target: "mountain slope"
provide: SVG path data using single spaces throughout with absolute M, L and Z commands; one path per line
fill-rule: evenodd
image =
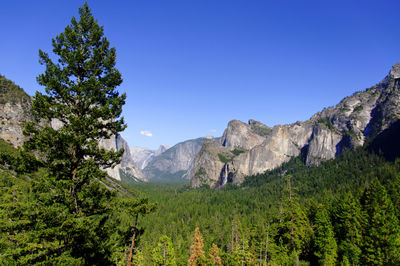
M 144 175 L 150 180 L 155 181 L 182 181 L 183 178 L 187 178 L 186 176 L 189 169 L 196 155 L 200 150 L 202 145 L 206 138 L 196 138 L 198 139 L 189 140 L 179 143 L 170 148 L 158 156 L 154 157 L 143 170 Z
M 139 168 L 143 170 L 149 163 L 150 161 L 154 159 L 154 157 L 158 156 L 170 148 L 166 145 L 160 145 L 160 147 L 156 150 L 151 150 L 147 148 L 137 147 L 131 147 L 130 149 L 132 157 L 132 158 L 135 162 Z
M 288 125 L 278 125 L 270 128 L 259 122 L 251 120 L 246 124 L 239 121 L 230 121 L 220 143 L 212 144 L 223 146 L 233 153 L 236 149 L 236 155 L 223 163 L 222 167 L 212 161 L 218 160 L 221 162 L 220 156 L 211 156 L 215 148 L 209 149 L 213 145 L 208 144 L 204 147 L 203 152 L 196 156 L 193 166 L 189 175 L 193 188 L 205 183 L 217 188 L 224 183 L 222 177 L 228 175 L 232 176 L 232 183 L 239 184 L 244 181 L 244 177 L 261 173 L 267 170 L 273 169 L 288 161 L 293 157 L 301 155 L 307 165 L 318 164 L 322 161 L 334 158 L 344 151 L 360 146 L 386 129 L 400 118 L 400 64 L 395 64 L 388 75 L 378 84 L 366 90 L 345 98 L 334 107 L 326 108 L 313 116 L 309 120 Z M 199 171 L 207 166 L 211 168 L 211 164 L 215 166 L 199 180 Z

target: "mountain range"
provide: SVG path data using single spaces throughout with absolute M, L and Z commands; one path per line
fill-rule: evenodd
M 254 120 L 249 120 L 247 124 L 237 120 L 230 121 L 221 138 L 205 137 L 180 142 L 172 147 L 162 145 L 156 150 L 138 147 L 129 147 L 128 143 L 119 135 L 106 140 L 101 140 L 100 145 L 106 149 L 125 150 L 120 164 L 114 168 L 106 170 L 110 176 L 123 182 L 152 181 L 185 181 L 189 180 L 192 187 L 207 185 L 214 188 L 222 187 L 228 183 L 241 184 L 247 176 L 255 175 L 275 168 L 295 157 L 300 156 L 306 165 L 313 165 L 336 157 L 345 150 L 352 149 L 363 145 L 394 125 L 400 119 L 400 64 L 396 64 L 391 69 L 389 73 L 382 81 L 368 89 L 358 92 L 346 97 L 335 106 L 326 108 L 312 116 L 309 120 L 286 125 L 277 125 L 270 127 Z M 0 75 L 0 137 L 17 147 L 21 145 L 25 138 L 22 133 L 24 122 L 32 119 L 29 111 L 33 99 L 19 87 L 4 77 Z
M 247 124 L 236 120 L 230 121 L 220 141 L 206 141 L 197 155 L 189 173 L 190 182 L 192 187 L 198 187 L 205 184 L 215 188 L 223 186 L 227 183 L 239 184 L 243 182 L 246 176 L 252 176 L 275 168 L 288 161 L 293 157 L 300 156 L 306 165 L 313 165 L 336 157 L 345 150 L 361 146 L 367 142 L 372 140 L 379 134 L 393 126 L 400 119 L 400 64 L 395 64 L 387 76 L 379 83 L 364 91 L 357 92 L 341 101 L 335 106 L 326 108 L 312 116 L 309 120 L 286 125 L 277 125 L 273 127 L 269 127 L 251 119 Z

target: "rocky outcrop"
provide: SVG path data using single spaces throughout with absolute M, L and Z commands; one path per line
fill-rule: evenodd
M 249 125 L 237 120 L 233 120 L 228 123 L 228 127 L 224 132 L 223 136 L 221 140 L 222 146 L 226 147 L 231 150 L 238 149 L 243 149 L 248 150 L 262 143 L 265 139 L 265 138 L 255 133 L 250 125 Z M 262 123 L 257 122 L 260 124 Z M 255 120 L 250 120 L 253 121 Z
M 144 175 L 150 180 L 157 181 L 180 180 L 187 178 L 187 172 L 191 165 L 196 155 L 200 150 L 204 141 L 207 139 L 205 138 L 199 138 L 179 143 L 157 156 L 154 157 L 143 170 Z
M 23 134 L 24 123 L 32 119 L 30 112 L 32 101 L 31 97 L 24 92 L 23 89 L 14 84 L 13 82 L 0 75 L 0 138 L 4 139 L 13 145 L 14 147 L 21 146 L 26 137 Z
M 200 151 L 196 156 L 196 162 L 190 170 L 193 174 L 193 178 L 190 179 L 191 187 L 198 187 L 204 184 L 212 187 L 216 187 L 224 185 L 228 182 L 228 179 L 230 171 L 229 168 L 233 168 L 232 163 L 232 158 L 235 156 L 227 148 L 214 141 L 206 140 L 202 146 Z M 216 173 L 221 173 L 217 176 Z
M 137 147 L 131 147 L 131 152 L 132 158 L 135 162 L 139 168 L 143 170 L 155 157 L 160 155 L 170 148 L 166 145 L 160 145 L 158 149 L 156 150 L 151 150 L 147 148 Z
M 251 120 L 246 124 L 236 120 L 229 122 L 220 143 L 206 143 L 195 159 L 189 175 L 193 188 L 205 184 L 215 187 L 221 186 L 221 176 L 228 174 L 231 178 L 232 183 L 239 184 L 244 181 L 244 177 L 254 175 L 277 167 L 294 156 L 301 155 L 307 165 L 318 164 L 322 161 L 334 158 L 344 150 L 363 145 L 367 139 L 372 138 L 400 119 L 400 64 L 396 64 L 385 78 L 378 84 L 364 91 L 355 93 L 351 96 L 345 98 L 334 107 L 326 108 L 313 116 L 307 121 L 283 126 L 279 125 L 271 128 L 259 122 Z M 222 166 L 216 153 L 222 152 L 222 148 L 232 153 L 231 162 L 225 162 Z

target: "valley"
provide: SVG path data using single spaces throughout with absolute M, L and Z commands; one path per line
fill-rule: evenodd
M 106 22 L 116 25 L 126 24 L 133 29 L 121 39 L 117 30 L 106 31 L 124 48 L 122 64 L 116 64 L 117 53 L 105 34 L 86 1 L 62 32 L 51 39 L 51 53 L 39 49 L 40 74 L 35 78 L 41 89 L 23 88 L 5 75 L 0 75 L 0 265 L 180 265 L 197 266 L 220 265 L 400 265 L 400 63 L 393 64 L 381 81 L 377 80 L 366 89 L 355 88 L 334 106 L 322 108 L 305 120 L 272 125 L 250 118 L 242 122 L 234 116 L 242 112 L 267 119 L 266 115 L 284 118 L 283 114 L 264 111 L 277 94 L 280 100 L 279 112 L 300 112 L 305 107 L 304 84 L 316 86 L 342 78 L 333 64 L 347 65 L 336 58 L 330 62 L 312 63 L 313 73 L 318 73 L 322 65 L 331 78 L 305 74 L 306 66 L 319 52 L 323 38 L 317 33 L 319 46 L 307 47 L 310 51 L 293 72 L 288 62 L 302 56 L 305 50 L 286 48 L 288 34 L 268 35 L 268 44 L 277 37 L 284 39 L 271 52 L 265 47 L 251 56 L 259 41 L 242 38 L 249 33 L 260 38 L 278 18 L 265 14 L 271 8 L 264 6 L 258 18 L 252 16 L 260 10 L 253 8 L 249 14 L 232 2 L 220 9 L 233 15 L 228 22 L 208 3 L 206 10 L 190 7 L 169 8 L 170 2 L 160 10 L 151 5 L 145 13 L 124 17 L 124 12 L 112 14 L 113 5 L 106 5 Z M 243 13 L 258 25 L 268 18 L 269 22 L 253 32 L 241 24 L 234 28 L 235 41 L 231 41 L 224 30 L 228 24 L 248 21 L 236 16 Z M 170 47 L 166 63 L 158 65 L 152 49 L 159 45 Z M 273 53 L 283 47 L 285 54 L 294 50 L 281 66 L 271 63 Z M 192 16 L 206 12 L 209 16 L 190 22 L 192 18 L 178 21 L 189 10 Z M 314 21 L 293 35 L 315 34 Z M 179 41 L 178 34 L 162 30 L 165 25 L 182 30 L 185 41 Z M 131 85 L 121 90 L 122 81 L 135 78 L 135 92 L 130 94 Z M 296 92 L 299 110 L 292 109 L 288 94 Z M 194 50 L 177 44 L 191 40 L 201 41 Z M 204 51 L 223 42 L 223 51 L 208 55 Z M 148 13 L 151 20 L 159 19 L 157 30 L 148 30 Z M 147 65 L 162 72 L 153 72 L 141 80 Z M 222 114 L 230 119 L 227 125 L 217 125 L 225 118 L 213 119 Z M 118 68 L 128 71 L 135 69 L 135 74 L 123 77 Z M 282 22 L 290 28 L 311 16 L 307 15 L 295 23 Z M 133 117 L 141 127 L 127 128 Z M 240 66 L 240 76 L 232 74 L 233 65 Z M 138 45 L 129 35 L 138 36 L 144 30 Z M 173 139 L 176 144 L 169 146 L 159 142 Z M 142 58 L 146 62 L 138 68 L 134 63 Z M 150 31 L 166 39 L 152 39 Z M 242 53 L 249 61 L 236 62 Z M 241 44 L 224 56 L 234 43 Z M 197 63 L 204 61 L 206 67 L 197 69 Z M 176 59 L 187 56 L 187 65 Z M 217 31 L 214 27 L 224 23 L 228 23 Z M 300 81 L 314 76 L 307 84 Z M 370 73 L 363 73 L 362 77 L 368 80 Z M 144 142 L 157 148 L 145 148 Z M 160 82 L 149 85 L 145 80 Z M 132 112 L 137 105 L 140 113 Z M 299 84 L 298 91 L 290 88 Z M 208 19 L 215 21 L 208 26 Z

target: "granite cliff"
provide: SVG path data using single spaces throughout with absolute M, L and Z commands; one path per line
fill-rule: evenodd
M 225 185 L 227 181 L 238 185 L 244 181 L 244 177 L 254 175 L 277 167 L 295 156 L 301 156 L 307 165 L 318 164 L 322 161 L 334 158 L 343 151 L 362 145 L 368 140 L 372 139 L 381 132 L 400 119 L 400 64 L 395 64 L 387 76 L 379 83 L 364 91 L 355 93 L 351 96 L 345 98 L 335 106 L 323 110 L 317 113 L 305 122 L 298 122 L 288 125 L 278 125 L 271 128 L 251 119 L 248 124 L 235 120 L 229 122 L 220 142 L 206 142 L 197 155 L 190 170 L 189 175 L 192 187 L 200 187 L 203 183 L 215 188 Z
M 182 181 L 182 179 L 188 179 L 187 174 L 188 170 L 189 170 L 196 155 L 200 150 L 204 141 L 208 138 L 196 138 L 198 139 L 189 140 L 179 143 L 175 145 L 159 155 L 154 157 L 146 166 L 143 170 L 143 172 L 147 179 L 154 181 Z

